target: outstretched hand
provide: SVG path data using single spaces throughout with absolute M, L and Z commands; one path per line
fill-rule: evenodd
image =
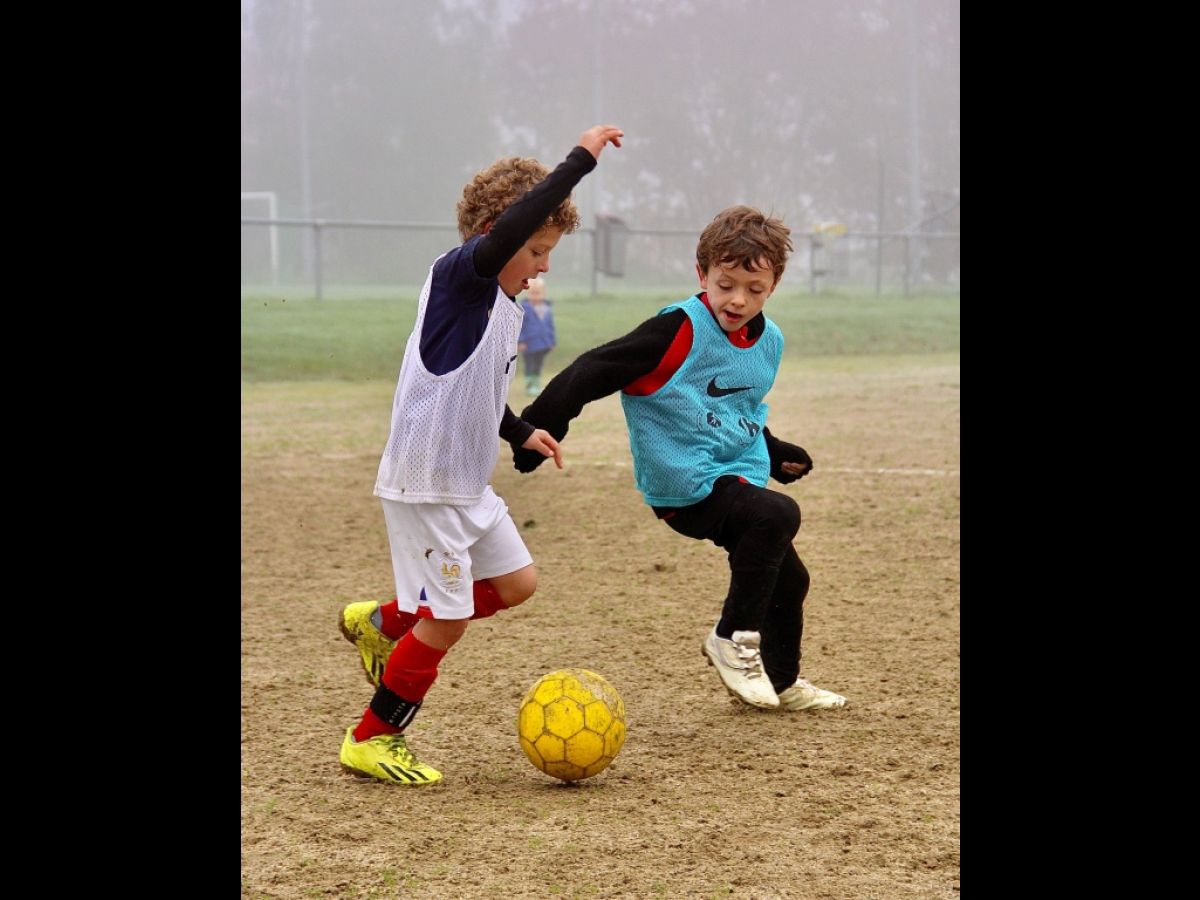
M 623 129 L 610 125 L 597 125 L 585 131 L 577 143 L 586 149 L 598 160 L 603 149 L 610 141 L 616 148 L 621 146 L 621 139 L 624 135 Z
M 562 470 L 563 466 L 561 450 L 558 441 L 544 429 L 536 429 L 530 437 L 521 445 L 524 450 L 531 451 L 541 456 L 535 456 L 531 453 L 520 453 L 521 459 L 515 459 L 516 465 L 519 471 L 532 471 L 543 459 L 552 457 L 555 461 L 556 467 Z M 527 466 L 530 461 L 530 457 L 537 461 L 527 469 L 522 468 L 521 464 L 523 460 Z M 519 455 L 515 451 L 514 458 Z

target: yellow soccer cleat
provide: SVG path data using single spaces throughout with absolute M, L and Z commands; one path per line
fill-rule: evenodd
M 391 640 L 372 623 L 371 616 L 380 605 L 375 601 L 366 601 L 350 604 L 340 612 L 338 624 L 342 635 L 358 649 L 368 682 L 374 686 L 379 686 L 387 661 L 396 642 Z
M 362 742 L 355 741 L 353 737 L 354 725 L 347 729 L 339 757 L 343 769 L 357 776 L 369 776 L 386 782 L 405 785 L 418 786 L 436 783 L 442 780 L 443 776 L 439 771 L 418 761 L 408 748 L 404 734 L 381 735 Z

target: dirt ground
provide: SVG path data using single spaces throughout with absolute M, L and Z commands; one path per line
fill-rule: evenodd
M 729 576 L 723 551 L 686 539 L 656 521 L 634 488 L 619 403 L 611 397 L 587 409 L 564 443 L 568 468 L 519 475 L 503 453 L 492 483 L 507 501 L 542 574 L 538 593 L 523 606 L 473 624 L 446 661 L 409 733 L 413 751 L 446 775 L 442 784 L 414 789 L 355 779 L 338 768 L 338 744 L 372 696 L 353 649 L 335 628 L 338 611 L 349 601 L 392 597 L 386 533 L 372 486 L 388 423 L 392 383 L 244 384 L 242 400 L 242 656 L 241 897 L 358 897 L 550 897 L 945 898 L 959 894 L 959 368 L 957 356 L 843 359 L 786 365 L 769 399 L 771 431 L 810 450 L 815 472 L 782 490 L 797 499 L 804 516 L 796 547 L 811 572 L 801 674 L 848 697 L 845 709 L 813 713 L 760 712 L 734 703 L 700 653 L 700 642 L 717 617 Z M 514 725 L 520 696 L 544 672 L 563 667 L 592 668 L 615 684 L 627 705 L 627 741 L 613 765 L 594 778 L 568 787 L 534 769 L 520 750 Z M 517 380 L 511 405 L 525 405 Z

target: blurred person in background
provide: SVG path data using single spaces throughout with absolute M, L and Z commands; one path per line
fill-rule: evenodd
M 523 356 L 526 394 L 531 397 L 537 397 L 541 391 L 540 377 L 545 356 L 557 346 L 552 301 L 547 299 L 544 279 L 539 277 L 530 280 L 522 306 L 525 313 L 518 342 L 518 350 Z

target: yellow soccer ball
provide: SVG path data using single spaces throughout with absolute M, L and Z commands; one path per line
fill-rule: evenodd
M 602 676 L 589 670 L 572 668 L 555 671 L 545 675 L 532 685 L 521 702 L 517 725 L 521 747 L 534 766 L 546 774 L 567 782 L 589 778 L 604 770 L 618 754 L 625 740 L 626 728 L 624 703 L 614 687 Z

